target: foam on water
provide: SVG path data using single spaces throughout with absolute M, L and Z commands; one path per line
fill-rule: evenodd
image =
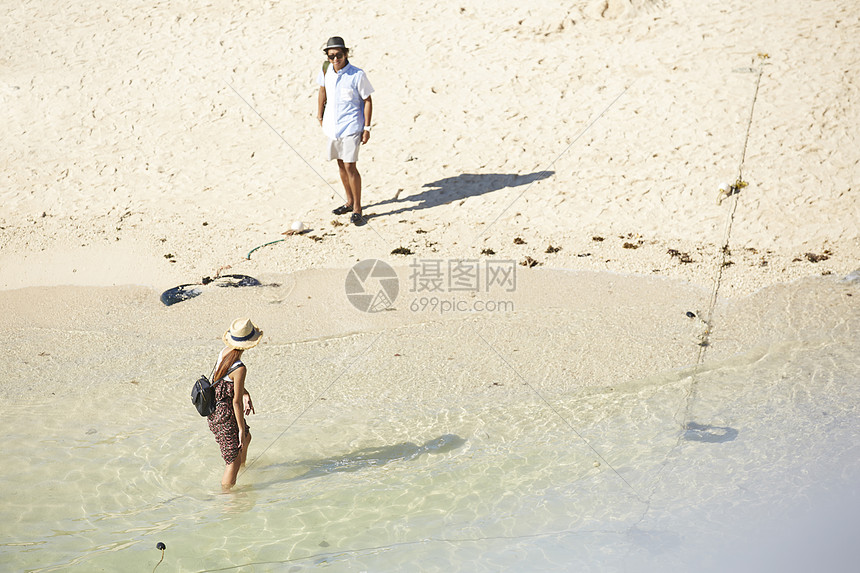
M 835 313 L 817 308 L 814 288 L 805 293 L 804 319 L 765 342 L 715 356 L 703 364 L 598 386 L 553 392 L 534 383 L 539 395 L 517 377 L 487 364 L 475 364 L 482 380 L 518 385 L 517 390 L 495 395 L 491 386 L 472 394 L 412 400 L 409 390 L 419 376 L 404 370 L 405 384 L 393 380 L 391 393 L 359 399 L 345 382 L 282 434 L 309 398 L 292 396 L 279 405 L 277 391 L 260 389 L 257 415 L 249 419 L 254 437 L 250 465 L 232 494 L 220 494 L 217 449 L 204 423 L 187 403 L 177 413 L 175 396 L 100 391 L 88 402 L 58 406 L 52 401 L 9 407 L 0 482 L 4 495 L 0 557 L 5 569 L 41 571 L 148 570 L 159 560 L 158 541 L 168 545 L 160 571 L 305 570 L 325 565 L 336 571 L 390 571 L 416 568 L 427 571 L 570 570 L 600 571 L 761 570 L 778 563 L 782 570 L 800 570 L 809 554 L 834 571 L 858 556 L 854 544 L 840 542 L 839 532 L 858 525 L 860 365 L 860 322 L 854 305 Z M 376 334 L 362 334 L 310 344 L 317 350 L 291 349 L 319 358 L 307 368 L 320 370 L 322 357 L 348 355 Z M 460 323 L 408 326 L 398 337 L 444 336 L 457 341 Z M 521 343 L 541 357 L 571 352 L 562 337 Z M 564 332 L 567 317 L 540 316 L 546 332 Z M 533 316 L 508 318 L 526 330 Z M 565 376 L 542 363 L 547 376 Z M 815 514 L 816 506 L 829 503 L 825 514 Z M 378 374 L 364 366 L 361 376 Z

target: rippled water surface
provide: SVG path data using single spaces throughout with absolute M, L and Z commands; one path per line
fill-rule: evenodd
M 302 571 L 324 567 L 334 571 L 422 571 L 575 570 L 598 571 L 761 570 L 781 560 L 782 570 L 801 570 L 806 555 L 837 567 L 857 557 L 857 549 L 839 536 L 858 525 L 860 349 L 855 312 L 805 336 L 803 331 L 784 332 L 769 342 L 682 369 L 632 381 L 558 393 L 533 391 L 526 378 L 518 391 L 494 396 L 490 391 L 465 400 L 379 399 L 379 407 L 322 400 L 294 423 L 296 412 L 266 407 L 249 419 L 254 437 L 250 464 L 233 493 L 220 493 L 216 447 L 204 421 L 172 394 L 149 396 L 104 390 L 84 404 L 18 404 L 5 411 L 0 557 L 4 570 L 61 571 L 151 571 L 161 558 L 156 542 L 168 545 L 158 571 Z

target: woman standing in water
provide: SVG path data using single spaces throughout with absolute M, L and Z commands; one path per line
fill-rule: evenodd
M 257 345 L 263 333 L 248 319 L 242 318 L 234 321 L 223 337 L 226 347 L 220 351 L 212 379 L 216 397 L 216 409 L 208 418 L 209 428 L 214 434 L 226 466 L 222 479 L 222 488 L 227 491 L 235 484 L 240 467 L 245 465 L 251 436 L 250 429 L 245 420 L 245 416 L 255 412 L 249 393 L 245 387 L 246 368 L 241 359 L 243 352 Z

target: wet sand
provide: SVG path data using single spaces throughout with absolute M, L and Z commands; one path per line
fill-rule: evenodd
M 19 334 L 18 342 L 7 350 L 11 375 L 0 385 L 5 399 L 16 403 L 49 400 L 44 380 L 51 380 L 50 395 L 64 399 L 95 394 L 170 392 L 183 404 L 187 388 L 221 346 L 222 324 L 229 324 L 234 315 L 250 315 L 265 332 L 265 339 L 251 357 L 262 390 L 275 396 L 285 386 L 309 399 L 316 381 L 290 371 L 300 363 L 303 373 L 310 363 L 326 366 L 312 378 L 329 379 L 354 368 L 361 383 L 352 382 L 351 399 L 373 401 L 399 385 L 415 384 L 408 397 L 419 402 L 478 394 L 522 392 L 524 385 L 551 394 L 592 386 L 610 386 L 723 358 L 780 339 L 788 325 L 813 334 L 821 323 L 830 329 L 835 320 L 851 324 L 858 316 L 856 284 L 827 277 L 771 287 L 753 296 L 718 304 L 709 318 L 709 292 L 697 287 L 663 278 L 622 276 L 603 273 L 520 269 L 516 291 L 493 300 L 510 305 L 496 311 L 435 311 L 415 304 L 423 295 L 405 290 L 387 311 L 364 313 L 352 306 L 344 293 L 345 271 L 306 271 L 292 275 L 263 277 L 263 286 L 237 288 L 201 287 L 201 295 L 166 308 L 158 299 L 158 291 L 145 287 L 38 287 L 0 292 L 0 307 L 11 319 L 10 327 Z M 815 286 L 815 296 L 807 300 L 796 292 L 806 283 Z M 475 298 L 462 295 L 449 297 L 473 309 Z M 97 388 L 106 380 L 113 381 L 107 388 Z

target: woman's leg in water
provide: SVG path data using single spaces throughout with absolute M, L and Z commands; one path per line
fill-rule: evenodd
M 245 443 L 243 444 L 238 456 L 231 463 L 226 465 L 224 474 L 221 482 L 222 488 L 225 492 L 233 487 L 236 483 L 236 481 L 240 468 L 245 465 L 247 457 L 248 449 L 251 439 L 251 435 L 249 431 L 246 431 L 245 438 Z

